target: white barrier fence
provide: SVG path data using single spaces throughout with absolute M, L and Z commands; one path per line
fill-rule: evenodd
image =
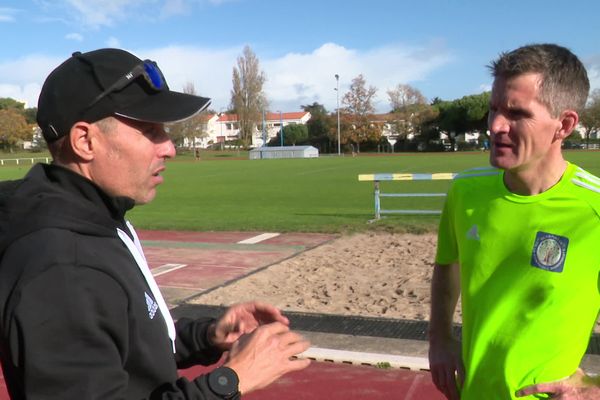
M 11 165 L 33 164 L 39 161 L 42 161 L 46 163 L 49 163 L 50 159 L 50 157 L 32 157 L 30 158 L 24 158 L 4 159 L 0 159 L 0 166 Z

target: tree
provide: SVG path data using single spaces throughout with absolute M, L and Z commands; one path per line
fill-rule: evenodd
M 305 111 L 306 112 L 310 112 L 311 114 L 311 118 L 314 117 L 328 114 L 328 112 L 325 107 L 325 106 L 315 101 L 313 104 L 307 105 L 301 105 L 301 109 Z
M 311 113 L 311 118 L 308 120 L 306 125 L 308 129 L 308 142 L 315 147 L 319 148 L 320 152 L 324 152 L 324 149 L 333 149 L 332 143 L 337 142 L 337 130 L 336 115 L 329 115 L 325 107 L 317 101 L 310 105 L 302 105 L 301 108 L 305 111 Z
M 388 122 L 392 128 L 393 135 L 397 136 L 397 140 L 396 148 L 402 150 L 406 150 L 409 143 L 408 136 L 410 134 L 414 135 L 415 139 L 420 142 L 427 142 L 432 139 L 426 133 L 432 134 L 432 128 L 435 124 L 439 115 L 439 108 L 428 104 L 414 104 L 404 107 L 403 109 L 391 114 L 395 118 Z
M 20 142 L 32 139 L 33 133 L 31 126 L 27 124 L 25 117 L 15 109 L 8 108 L 8 109 L 0 109 L 0 142 L 4 147 L 9 149 L 12 152 L 15 146 Z
M 584 129 L 583 136 L 589 148 L 589 140 L 593 133 L 594 134 L 600 132 L 600 89 L 595 89 L 590 96 L 589 102 L 581 113 L 580 118 L 580 124 Z
M 426 99 L 419 90 L 407 84 L 398 84 L 395 88 L 387 91 L 388 97 L 392 108 L 392 112 L 400 111 L 404 109 L 408 106 L 420 104 L 426 104 L 427 100 Z
M 284 145 L 290 145 L 294 146 L 297 144 L 301 144 L 308 139 L 308 129 L 306 125 L 300 124 L 291 124 L 293 125 L 288 125 L 283 128 L 284 135 L 283 137 Z M 275 146 L 279 146 L 281 143 L 281 129 L 275 138 L 271 139 L 270 145 Z
M 486 135 L 487 127 L 487 117 L 489 105 L 490 92 L 486 92 L 476 95 L 465 96 L 460 99 L 450 101 L 443 101 L 439 102 L 434 106 L 439 110 L 439 115 L 436 122 L 439 130 L 447 133 L 452 146 L 455 147 L 456 137 L 468 132 L 477 131 L 482 135 Z
M 31 107 L 33 108 L 28 108 L 24 109 L 23 114 L 28 124 L 36 124 L 37 107 Z
M 399 84 L 393 89 L 387 91 L 388 96 L 392 110 L 393 121 L 389 121 L 393 133 L 402 144 L 402 146 L 406 146 L 406 138 L 411 134 L 419 134 L 419 122 L 424 116 L 429 114 L 430 107 L 426 103 L 426 99 L 419 90 L 407 84 Z
M 480 94 L 465 96 L 458 100 L 458 104 L 466 118 L 466 132 L 471 131 L 477 131 L 483 134 L 487 131 L 487 119 L 491 92 L 484 92 Z
M 267 106 L 267 102 L 266 97 L 263 91 L 263 86 L 266 80 L 264 72 L 260 71 L 259 61 L 248 45 L 243 49 L 243 55 L 237 58 L 237 67 L 233 67 L 233 88 L 231 92 L 231 107 L 237 115 L 240 128 L 240 138 L 246 147 L 250 144 L 253 132 L 255 128 L 261 120 L 262 112 Z
M 28 124 L 35 124 L 36 122 L 37 107 L 25 108 L 25 103 L 16 100 L 12 98 L 0 98 L 0 110 L 6 110 L 8 109 L 16 111 L 24 116 Z
M 355 142 L 360 150 L 360 143 L 369 140 L 378 141 L 381 135 L 381 131 L 370 124 L 370 118 L 375 110 L 372 103 L 377 94 L 377 88 L 370 86 L 366 89 L 366 82 L 362 73 L 352 80 L 349 91 L 344 95 L 342 103 L 346 106 L 344 111 L 349 115 L 354 129 L 346 131 L 345 142 L 350 141 Z
M 171 139 L 178 145 L 183 145 L 184 140 L 186 139 L 189 146 L 195 150 L 196 146 L 196 138 L 200 138 L 208 136 L 206 118 L 207 114 L 206 110 L 194 115 L 194 116 L 182 121 L 174 123 L 169 126 L 169 131 Z M 183 93 L 194 95 L 197 94 L 194 84 L 191 82 L 187 82 L 183 88 Z
M 11 98 L 0 98 L 0 110 L 12 109 L 15 110 L 22 112 L 24 109 L 24 103 L 18 101 Z

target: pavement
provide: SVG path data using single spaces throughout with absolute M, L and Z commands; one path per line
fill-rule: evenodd
M 434 387 L 428 371 L 427 352 L 423 322 L 328 316 L 312 314 L 293 313 L 289 316 L 293 326 L 312 342 L 312 347 L 301 356 L 314 360 L 307 369 L 286 375 L 268 387 L 243 397 L 250 400 L 355 399 L 441 400 L 445 399 Z M 318 234 L 253 232 L 202 232 L 140 231 L 139 234 L 151 269 L 175 318 L 183 316 L 218 313 L 219 309 L 214 307 L 190 305 L 185 301 L 198 295 L 247 276 L 300 253 L 335 239 L 336 235 Z M 587 355 L 582 364 L 585 371 L 600 374 L 600 355 Z M 191 379 L 214 368 L 196 367 L 180 371 L 181 375 Z M 0 374 L 0 400 L 8 400 L 5 384 Z

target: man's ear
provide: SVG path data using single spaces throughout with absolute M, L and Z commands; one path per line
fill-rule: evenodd
M 559 130 L 555 133 L 555 139 L 563 140 L 569 136 L 576 127 L 578 123 L 579 119 L 578 113 L 573 110 L 566 110 L 561 113 L 559 120 L 561 125 Z
M 72 127 L 70 131 L 69 139 L 72 150 L 75 155 L 84 161 L 89 161 L 93 160 L 94 156 L 95 139 L 93 130 L 96 128 L 88 123 L 81 121 L 77 121 Z

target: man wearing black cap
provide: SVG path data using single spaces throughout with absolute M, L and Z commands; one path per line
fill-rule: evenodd
M 135 204 L 145 204 L 154 198 L 167 159 L 175 156 L 175 150 L 164 129 L 164 124 L 188 118 L 207 107 L 209 99 L 170 91 L 157 65 L 118 49 L 103 49 L 86 53 L 75 53 L 49 75 L 40 94 L 37 118 L 53 158 L 52 165 L 35 165 L 23 180 L 0 183 L 0 357 L 10 395 L 15 399 L 237 399 L 242 394 L 264 387 L 285 373 L 307 367 L 308 360 L 289 359 L 308 348 L 308 343 L 289 329 L 289 321 L 273 306 L 255 302 L 233 306 L 218 320 L 173 320 L 149 269 L 136 233 L 124 216 Z M 208 374 L 190 381 L 177 377 L 177 367 L 216 363 L 225 351 L 229 351 L 223 366 Z

